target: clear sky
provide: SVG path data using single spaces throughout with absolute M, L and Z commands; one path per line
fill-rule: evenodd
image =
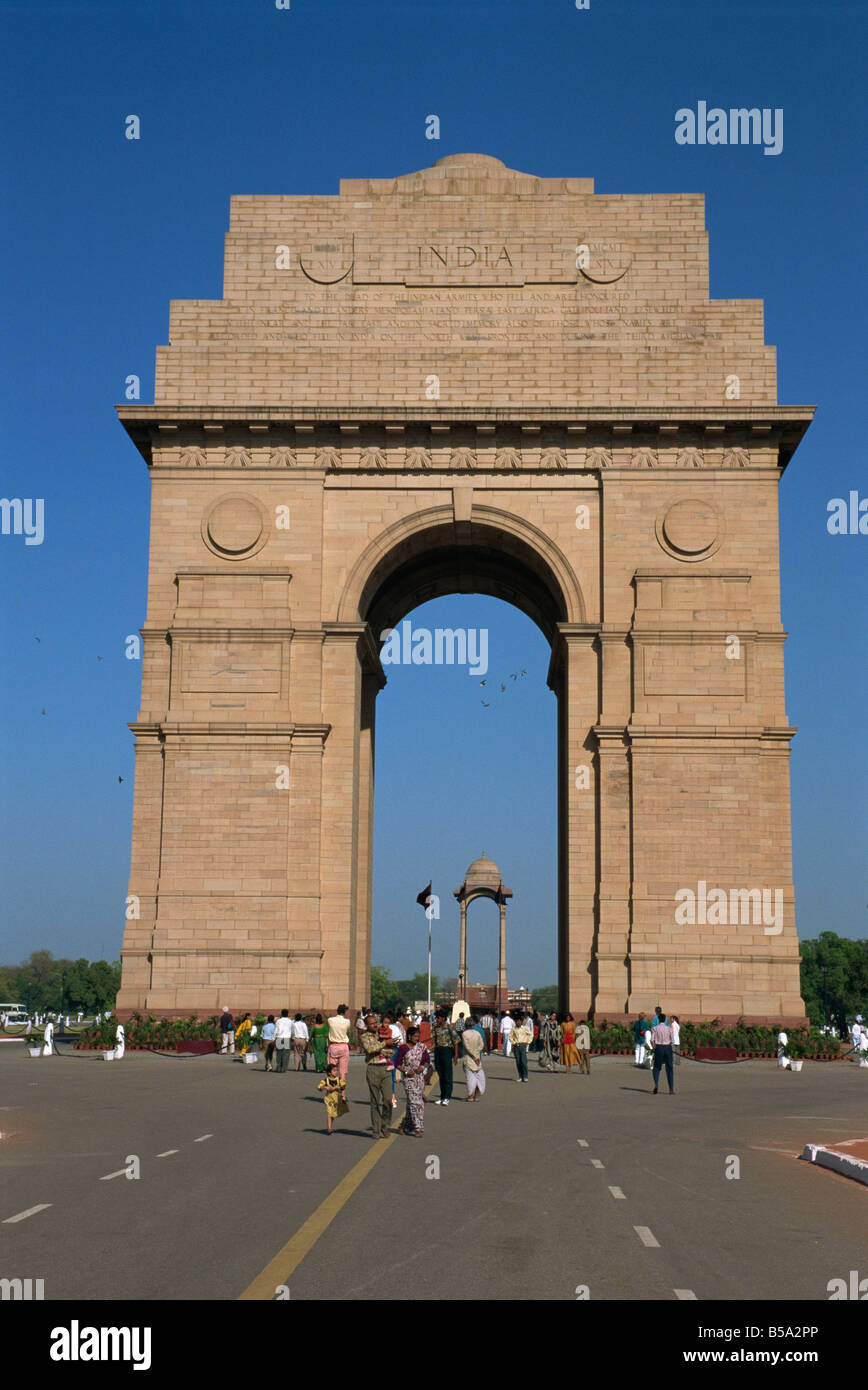
M 144 623 L 148 533 L 148 471 L 112 411 L 131 372 L 141 376 L 143 401 L 153 400 L 154 346 L 167 340 L 169 299 L 219 298 L 231 193 L 336 193 L 340 177 L 389 176 L 419 169 L 452 152 L 484 152 L 539 176 L 593 176 L 601 193 L 702 192 L 707 198 L 712 298 L 764 298 L 767 343 L 777 345 L 780 402 L 819 404 L 817 418 L 781 484 L 781 556 L 789 721 L 799 727 L 791 762 L 798 929 L 865 936 L 865 537 L 827 533 L 828 500 L 867 492 L 864 405 L 864 87 L 864 13 L 858 5 L 747 0 L 594 0 L 582 11 L 571 0 L 293 1 L 286 11 L 265 0 L 84 3 L 0 3 L 0 110 L 4 135 L 0 237 L 4 331 L 0 340 L 2 495 L 45 500 L 44 543 L 2 535 L 2 919 L 0 960 L 17 960 L 38 946 L 74 956 L 117 956 L 121 943 L 131 835 L 133 740 L 125 724 L 138 714 L 140 665 L 124 658 L 124 638 Z M 424 966 L 424 918 L 413 900 L 431 875 L 445 906 L 435 934 L 435 971 L 456 973 L 458 927 L 452 891 L 482 849 L 497 861 L 515 896 L 510 907 L 510 982 L 537 985 L 555 980 L 555 699 L 544 683 L 549 649 L 531 621 L 497 601 L 472 596 L 437 599 L 426 625 L 489 627 L 491 675 L 528 672 L 483 708 L 476 683 L 462 670 L 398 668 L 378 704 L 374 958 L 404 975 Z M 783 150 L 675 143 L 675 111 L 699 103 L 783 110 Z M 470 978 L 494 979 L 497 910 L 480 902 L 471 910 Z M 124 139 L 127 115 L 140 116 L 141 140 Z M 440 116 L 441 140 L 425 140 L 425 119 Z

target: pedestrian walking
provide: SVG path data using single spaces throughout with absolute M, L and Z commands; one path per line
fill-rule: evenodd
M 484 1095 L 486 1087 L 486 1078 L 482 1063 L 482 1058 L 484 1051 L 484 1039 L 481 1031 L 469 1022 L 461 1034 L 462 1054 L 462 1061 L 467 1089 L 467 1102 L 476 1102 Z
M 273 1067 L 275 1027 L 274 1015 L 269 1015 L 266 1023 L 263 1027 L 261 1036 L 262 1040 L 265 1045 L 265 1065 L 264 1069 L 266 1072 L 273 1071 Z
M 480 1021 L 484 1031 L 485 1043 L 485 1054 L 489 1055 L 492 1049 L 492 1034 L 494 1026 L 494 1018 L 488 1010 L 482 1017 Z
M 452 1096 L 453 1084 L 453 1057 L 456 1038 L 455 1030 L 449 1022 L 445 1008 L 437 1008 L 432 1033 L 432 1041 L 434 1049 L 434 1062 L 440 1087 L 440 1097 L 433 1102 L 437 1105 L 448 1105 Z
M 221 1043 L 221 1055 L 235 1052 L 235 1041 L 234 1024 L 233 1019 L 227 1007 L 224 1006 L 222 1015 L 220 1019 Z
M 568 1012 L 563 1018 L 561 1025 L 562 1030 L 561 1059 L 567 1074 L 571 1073 L 572 1067 L 580 1065 L 578 1052 L 575 1043 L 575 1023 L 572 1015 Z
M 395 1047 L 391 1032 L 386 1024 L 384 1030 L 385 1036 L 380 1036 L 375 1016 L 370 1013 L 366 1020 L 366 1028 L 358 1035 L 366 1060 L 366 1078 L 369 1090 L 372 1134 L 373 1139 L 387 1138 L 389 1133 L 388 1126 L 392 1110 L 392 1097 L 391 1078 L 393 1074 L 391 1062 Z
M 669 1021 L 672 1033 L 673 1040 L 672 1044 L 673 1050 L 673 1059 L 676 1066 L 680 1065 L 680 1023 L 677 1016 L 672 1016 Z
M 667 1080 L 670 1094 L 674 1093 L 673 1063 L 672 1050 L 672 1031 L 662 1010 L 658 1009 L 658 1021 L 652 1030 L 651 1037 L 653 1048 L 653 1094 L 658 1094 L 658 1081 L 661 1067 L 665 1067 Z
M 582 1020 L 577 1028 L 575 1040 L 579 1058 L 580 1071 L 589 1075 L 591 1063 L 591 1043 L 590 1030 L 586 1020 Z
M 125 1051 L 125 1030 L 123 1025 L 119 1023 L 116 1029 L 116 1035 L 114 1052 L 116 1060 L 122 1059 Z
M 54 1051 L 54 1045 L 53 1041 L 54 1031 L 54 1024 L 49 1020 L 45 1025 L 44 1029 L 43 1044 L 43 1056 L 52 1055 Z
M 556 1072 L 562 1034 L 555 1010 L 543 1018 L 540 1030 L 540 1041 L 539 1064 L 540 1068 L 552 1072 Z
M 632 1026 L 633 1028 L 635 1047 L 635 1054 L 634 1065 L 639 1068 L 644 1066 L 646 1048 L 645 1039 L 647 1024 L 644 1013 L 641 1013 Z
M 309 1044 L 309 1033 L 307 1025 L 301 1014 L 297 1012 L 292 1027 L 292 1048 L 295 1059 L 295 1070 L 307 1070 L 307 1055 Z
M 460 1053 L 461 1037 L 467 1022 L 467 1016 L 462 1010 L 451 1020 L 455 1038 L 454 1055 L 453 1059 L 456 1066 L 459 1060 Z
M 246 1013 L 235 1034 L 235 1041 L 239 1044 L 240 1054 L 243 1057 L 250 1049 L 253 1045 L 252 1030 L 253 1025 L 251 1019 L 250 1014 Z
M 500 1034 L 502 1051 L 504 1056 L 510 1056 L 512 1053 L 512 1046 L 511 1035 L 515 1026 L 515 1022 L 507 1009 L 501 1019 L 500 1028 Z
M 289 1009 L 283 1009 L 280 1018 L 276 1021 L 274 1041 L 275 1045 L 276 1071 L 280 1074 L 285 1073 L 288 1069 L 292 1038 L 292 1022 L 289 1017 Z
M 402 1134 L 421 1138 L 424 1128 L 424 1088 L 431 1071 L 429 1050 L 420 1042 L 420 1029 L 411 1025 L 407 1030 L 407 1041 L 399 1046 L 395 1061 L 402 1073 L 407 1102 L 406 1113 L 397 1131 Z
M 516 1025 L 512 1033 L 513 1054 L 516 1067 L 516 1081 L 520 1083 L 526 1083 L 528 1079 L 528 1067 L 527 1063 L 528 1049 L 533 1040 L 533 1030 L 530 1018 L 517 1013 L 516 1020 Z
M 788 1036 L 785 1030 L 781 1029 L 778 1034 L 777 1043 L 778 1066 L 784 1069 L 789 1067 L 790 1060 L 787 1054 L 788 1040 Z
M 327 1065 L 328 1036 L 329 1032 L 328 1026 L 323 1020 L 322 1013 L 317 1013 L 311 1031 L 311 1042 L 317 1072 L 325 1072 Z
M 339 1075 L 346 1087 L 349 1056 L 349 1039 L 350 1023 L 347 1017 L 347 1004 L 341 1004 L 338 1008 L 336 1014 L 328 1019 L 328 1063 L 336 1063 Z
M 326 1077 L 318 1084 L 317 1089 L 322 1092 L 327 1116 L 327 1133 L 331 1134 L 334 1120 L 349 1112 L 349 1107 L 346 1101 L 345 1088 L 345 1083 L 338 1073 L 338 1063 L 330 1063 L 327 1068 Z

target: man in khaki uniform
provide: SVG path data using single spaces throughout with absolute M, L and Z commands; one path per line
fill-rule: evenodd
M 371 1013 L 366 1020 L 366 1028 L 357 1034 L 366 1057 L 366 1077 L 369 1089 L 373 1139 L 388 1138 L 388 1121 L 391 1116 L 392 1104 L 391 1076 L 389 1061 L 395 1046 L 393 1037 L 379 1038 L 376 1017 Z

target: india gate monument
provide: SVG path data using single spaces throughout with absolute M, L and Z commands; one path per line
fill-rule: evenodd
M 789 751 L 779 587 L 778 483 L 813 414 L 811 408 L 777 405 L 775 348 L 765 345 L 761 301 L 711 299 L 703 197 L 697 194 L 595 195 L 591 178 L 539 177 L 471 153 L 398 177 L 344 179 L 336 196 L 239 196 L 232 198 L 222 299 L 172 302 L 168 345 L 157 349 L 155 404 L 119 406 L 121 421 L 147 462 L 152 482 L 151 540 L 136 762 L 133 837 L 119 1013 L 213 1014 L 225 1003 L 253 1011 L 358 1005 L 370 995 L 374 731 L 383 635 L 423 601 L 455 592 L 498 596 L 530 615 L 552 646 L 548 680 L 558 703 L 558 953 L 561 1008 L 612 1020 L 662 1005 L 686 1019 L 803 1020 L 791 861 Z

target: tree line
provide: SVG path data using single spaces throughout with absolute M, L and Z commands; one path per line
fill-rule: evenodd
M 50 950 L 42 949 L 33 952 L 21 965 L 0 965 L 0 1000 L 23 1004 L 29 1013 L 40 1012 L 71 1013 L 80 1011 L 88 1015 L 114 1008 L 116 997 L 120 987 L 120 962 L 90 961 L 86 959 L 55 958 Z

